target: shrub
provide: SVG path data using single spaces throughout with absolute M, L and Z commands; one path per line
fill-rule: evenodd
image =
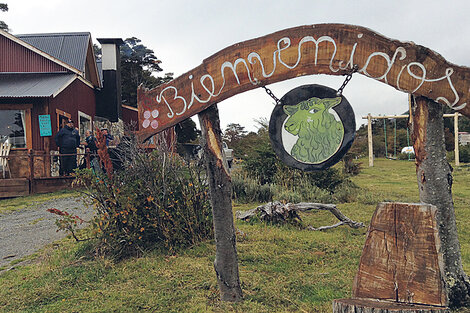
M 241 176 L 236 174 L 232 174 L 232 188 L 233 192 L 232 194 L 234 199 L 241 203 L 258 202 L 268 202 L 272 201 L 273 196 L 274 192 L 272 184 L 266 184 L 262 185 L 258 183 L 256 179 Z
M 460 162 L 465 163 L 470 163 L 470 145 L 466 145 L 464 146 L 459 146 L 459 158 Z
M 293 203 L 302 202 L 344 202 L 353 198 L 356 194 L 355 185 L 346 178 L 335 168 L 331 168 L 323 171 L 311 172 L 305 172 L 287 167 L 277 161 L 274 176 L 270 178 L 271 183 L 262 184 L 259 178 L 251 176 L 254 174 L 243 167 L 232 172 L 232 178 L 233 196 L 235 200 L 243 203 L 248 202 L 269 202 L 274 200 Z
M 85 188 L 85 193 L 91 198 L 97 213 L 93 226 L 98 239 L 98 251 L 118 259 L 132 255 L 138 255 L 145 250 L 160 247 L 172 253 L 177 247 L 191 245 L 204 239 L 211 238 L 213 234 L 212 223 L 212 217 L 207 186 L 200 167 L 195 164 L 184 162 L 178 155 L 156 150 L 148 153 L 138 148 L 135 142 L 130 141 L 125 145 L 125 151 L 121 151 L 123 171 L 114 172 L 106 158 L 110 157 L 101 150 L 100 157 L 102 163 L 107 164 L 105 173 L 99 170 L 95 171 L 87 169 L 77 172 L 78 183 Z

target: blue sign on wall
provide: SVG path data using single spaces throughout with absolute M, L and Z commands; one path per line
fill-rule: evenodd
M 52 131 L 50 115 L 39 115 L 38 118 L 39 118 L 39 122 L 40 136 L 52 136 Z

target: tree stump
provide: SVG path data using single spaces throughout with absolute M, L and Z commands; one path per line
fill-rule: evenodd
M 373 299 L 337 299 L 333 301 L 333 313 L 450 313 L 449 308 L 424 305 L 407 304 Z
M 359 266 L 358 272 L 355 278 L 352 291 L 353 299 L 334 300 L 334 312 L 426 312 L 447 312 L 448 299 L 445 289 L 443 258 L 441 248 L 441 241 L 436 220 L 437 208 L 432 205 L 421 203 L 417 204 L 401 203 L 379 203 L 370 223 Z

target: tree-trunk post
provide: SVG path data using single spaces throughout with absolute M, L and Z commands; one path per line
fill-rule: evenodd
M 435 205 L 438 209 L 436 219 L 441 240 L 441 245 L 444 262 L 444 279 L 450 307 L 470 306 L 470 282 L 463 270 L 452 196 L 452 169 L 446 159 L 444 133 L 443 110 L 442 105 L 423 97 L 414 97 L 412 133 L 416 158 L 416 170 L 419 190 L 420 202 Z
M 455 162 L 455 166 L 460 166 L 459 155 L 459 140 L 458 136 L 459 130 L 458 125 L 459 113 L 457 112 L 455 112 L 454 117 L 454 152 Z
M 369 167 L 373 167 L 373 144 L 372 125 L 372 120 L 370 112 L 367 117 L 368 123 L 368 147 L 369 163 Z
M 204 157 L 207 170 L 207 178 L 209 182 L 216 246 L 216 254 L 214 265 L 216 273 L 222 301 L 241 301 L 243 297 L 239 279 L 238 264 L 236 245 L 236 239 L 232 206 L 232 188 L 231 179 L 223 153 L 221 133 L 218 110 L 216 105 L 214 105 L 198 114 L 203 136 L 203 143 Z

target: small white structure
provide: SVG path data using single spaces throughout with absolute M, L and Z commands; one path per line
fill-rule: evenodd
M 470 144 L 470 133 L 466 132 L 459 132 L 458 135 L 459 144 L 463 146 Z
M 414 150 L 413 146 L 407 146 L 403 148 L 402 147 L 401 153 L 409 154 L 413 154 L 415 153 Z

